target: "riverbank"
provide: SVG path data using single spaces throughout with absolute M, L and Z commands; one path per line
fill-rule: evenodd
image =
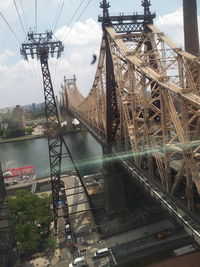
M 35 139 L 43 138 L 46 136 L 43 134 L 39 134 L 37 135 L 29 135 L 20 137 L 12 138 L 1 140 L 0 139 L 0 144 L 5 143 L 15 142 L 22 141 L 30 140 Z

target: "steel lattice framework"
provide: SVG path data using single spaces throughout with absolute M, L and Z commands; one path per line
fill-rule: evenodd
M 60 186 L 61 162 L 62 158 L 62 143 L 63 143 L 60 123 L 58 111 L 52 83 L 48 63 L 49 54 L 52 56 L 57 55 L 57 57 L 60 57 L 63 50 L 64 49 L 62 43 L 59 41 L 54 41 L 52 38 L 52 32 L 40 33 L 34 33 L 32 32 L 28 34 L 28 39 L 26 43 L 22 44 L 21 53 L 26 61 L 28 60 L 28 56 L 35 57 L 35 56 L 40 60 L 43 79 L 46 118 L 48 135 L 48 140 L 49 156 L 50 164 L 51 182 L 52 190 L 53 210 L 55 229 L 57 233 L 58 206 Z
M 105 14 L 99 20 L 103 22 L 103 32 L 98 65 L 93 85 L 88 96 L 83 100 L 74 82 L 67 91 L 70 111 L 82 122 L 86 125 L 99 141 L 105 145 L 114 146 L 119 151 L 132 154 L 135 165 L 149 174 L 152 179 L 159 179 L 164 191 L 173 196 L 177 196 L 180 192 L 184 193 L 183 197 L 187 200 L 189 211 L 200 204 L 200 96 L 200 62 L 198 58 L 184 51 L 161 32 L 153 24 L 154 15 L 149 11 L 150 1 L 142 1 L 144 7 L 143 24 L 138 20 L 142 17 L 135 18 L 132 28 L 128 27 L 124 30 L 126 20 L 125 16 L 109 17 L 107 1 L 102 1 L 101 6 Z M 110 126 L 108 120 L 110 118 Z

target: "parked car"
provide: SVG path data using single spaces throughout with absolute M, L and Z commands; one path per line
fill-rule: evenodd
M 69 224 L 66 224 L 65 227 L 65 232 L 67 233 L 71 232 L 71 229 Z
M 67 240 L 68 242 L 72 242 L 72 235 L 67 235 Z

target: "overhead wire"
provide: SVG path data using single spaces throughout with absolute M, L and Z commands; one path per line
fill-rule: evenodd
M 22 26 L 23 31 L 26 37 L 26 31 L 23 24 L 19 11 L 15 0 L 13 0 L 14 5 L 19 18 L 21 26 Z
M 25 14 L 22 2 L 22 0 L 20 0 L 21 8 L 23 16 L 26 29 L 27 32 L 28 30 L 28 26 Z
M 65 2 L 65 0 L 61 0 L 61 5 L 59 9 L 58 7 L 57 17 L 55 21 L 55 26 L 53 27 L 53 31 L 54 33 L 56 28 L 61 15 Z M 60 12 L 59 10 L 60 8 Z
M 78 12 L 82 5 L 85 0 L 82 0 L 81 2 L 75 11 L 70 20 L 67 24 L 69 26 L 70 26 L 74 18 Z M 54 70 L 53 79 L 54 81 L 56 74 L 56 73 L 58 62 L 56 61 Z M 67 27 L 59 38 L 61 41 L 62 36 L 66 31 L 67 29 Z M 61 57 L 60 60 L 61 62 Z
M 67 24 L 69 26 L 70 26 L 74 18 L 80 9 L 85 0 L 82 0 L 78 7 L 75 11 L 70 20 Z M 67 28 L 63 31 L 62 35 L 63 35 L 64 35 L 67 29 Z M 61 41 L 62 37 L 62 36 L 58 39 L 60 39 Z
M 1 11 L 0 14 L 3 19 L 9 28 L 10 30 L 13 34 L 17 40 L 20 44 L 21 46 L 21 42 L 17 35 L 8 22 L 5 17 L 2 13 Z
M 76 22 L 78 22 L 78 21 L 81 17 L 89 5 L 92 0 L 89 0 L 86 5 L 85 7 L 79 16 L 76 20 L 74 24 L 70 30 L 67 34 L 66 37 L 61 41 L 64 41 L 70 34 L 74 27 Z
M 85 0 L 82 0 L 78 7 L 72 16 L 68 24 L 68 26 L 70 26 L 74 18 L 80 9 Z M 76 22 L 75 23 L 78 21 L 85 11 L 89 5 L 91 1 L 92 0 L 89 0 L 84 8 L 76 20 Z M 66 38 L 65 36 L 62 40 L 62 37 L 66 31 L 68 29 L 66 28 L 62 34 L 62 36 L 60 38 L 61 41 L 63 42 L 70 34 L 75 25 L 75 24 L 74 24 L 66 36 Z M 56 62 L 55 68 L 54 71 L 54 77 L 56 76 L 56 72 L 58 63 Z
M 38 25 L 37 18 L 37 8 L 38 10 L 37 5 L 37 0 L 35 0 L 35 32 L 37 32 L 37 28 L 38 26 L 37 23 Z
M 56 20 L 58 16 L 60 8 L 61 8 L 62 2 L 64 0 L 60 0 L 60 5 L 58 6 L 56 14 L 53 20 L 53 22 L 51 28 L 52 29 L 53 29 L 55 24 L 56 24 Z

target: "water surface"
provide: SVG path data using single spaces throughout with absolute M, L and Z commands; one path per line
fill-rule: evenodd
M 36 166 L 36 174 L 38 178 L 48 177 L 50 173 L 49 168 L 49 160 L 48 143 L 46 138 L 37 139 L 0 144 L 0 159 L 2 163 L 2 168 L 4 169 L 20 167 L 29 166 Z M 87 132 L 81 131 L 65 136 L 65 139 L 75 163 L 81 175 L 85 175 L 90 174 L 97 172 L 101 169 L 101 165 L 102 153 L 101 147 L 91 135 Z M 73 164 L 69 158 L 63 158 L 62 170 L 68 170 L 73 168 Z

